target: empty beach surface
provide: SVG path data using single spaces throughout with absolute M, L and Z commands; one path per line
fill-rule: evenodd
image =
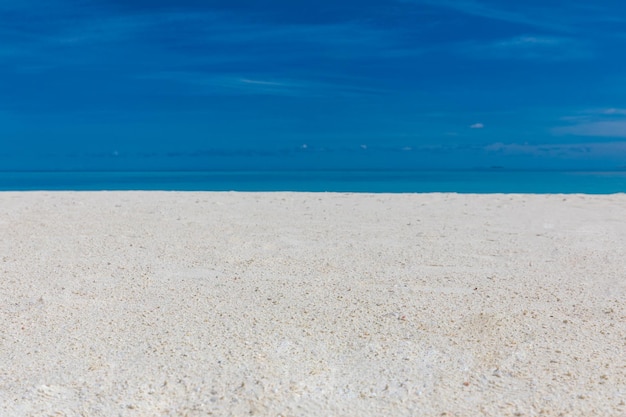
M 132 192 L 0 192 L 0 416 L 384 416 L 626 416 L 626 195 L 510 195 Z

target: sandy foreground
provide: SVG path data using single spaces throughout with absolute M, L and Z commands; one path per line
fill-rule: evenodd
M 0 193 L 0 416 L 413 416 L 626 416 L 626 196 L 398 194 L 105 192 Z

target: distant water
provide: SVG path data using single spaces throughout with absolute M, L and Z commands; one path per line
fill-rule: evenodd
M 495 170 L 466 170 L 462 171 L 258 171 L 116 172 L 0 172 L 0 191 L 55 190 L 168 190 L 191 191 L 284 191 L 402 193 L 412 192 L 503 193 L 570 193 L 609 194 L 626 192 L 626 171 L 517 171 Z

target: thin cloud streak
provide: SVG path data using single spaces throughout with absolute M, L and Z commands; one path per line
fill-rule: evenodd
M 616 141 L 612 142 L 598 142 L 555 144 L 529 144 L 507 143 L 497 142 L 484 147 L 484 150 L 489 153 L 496 153 L 506 155 L 527 155 L 539 157 L 557 157 L 561 158 L 565 157 L 574 158 L 600 158 L 604 157 L 619 158 L 626 156 L 626 141 Z
M 543 29 L 560 32 L 572 32 L 576 30 L 570 25 L 559 22 L 554 22 L 545 20 L 540 17 L 530 16 L 523 14 L 489 6 L 484 3 L 470 0 L 402 0 L 404 1 L 452 10 L 471 16 L 517 24 Z
M 462 55 L 481 59 L 520 60 L 563 61 L 589 59 L 593 57 L 591 50 L 585 42 L 576 40 L 572 38 L 554 37 L 550 37 L 535 35 L 523 35 L 515 37 L 486 43 L 471 42 L 460 44 L 459 51 Z
M 609 107 L 607 108 L 600 108 L 581 111 L 578 115 L 562 117 L 561 120 L 571 123 L 569 126 L 560 126 L 554 127 L 551 131 L 553 135 L 558 136 L 570 135 L 575 136 L 626 138 L 626 109 L 620 108 Z
M 621 115 L 626 116 L 626 109 L 614 108 L 609 108 L 601 111 L 602 114 L 609 115 Z
M 307 97 L 327 97 L 332 96 L 341 97 L 369 96 L 386 94 L 385 90 L 381 90 L 337 83 L 324 82 L 313 80 L 278 78 L 266 79 L 261 79 L 254 76 L 239 74 L 215 74 L 180 72 L 163 72 L 143 76 L 138 79 L 171 82 L 184 86 L 188 95 L 261 95 Z
M 573 126 L 557 127 L 552 129 L 552 133 L 556 135 L 570 135 L 579 136 L 602 137 L 626 138 L 626 120 L 622 120 L 620 121 L 602 121 L 582 123 Z
M 624 32 L 615 16 L 623 16 L 625 8 L 614 0 L 603 6 L 583 7 L 582 0 L 575 0 L 557 9 L 554 2 L 513 3 L 500 0 L 376 0 L 336 2 L 325 0 L 308 8 L 281 0 L 263 3 L 186 0 L 127 1 L 123 0 L 0 0 L 0 58 L 0 74 L 5 82 L 0 107 L 22 118 L 2 127 L 2 136 L 33 145 L 48 138 L 70 148 L 117 141 L 142 146 L 178 149 L 191 142 L 219 147 L 226 142 L 247 150 L 261 142 L 306 144 L 312 152 L 322 144 L 367 144 L 370 155 L 381 146 L 397 145 L 404 155 L 426 153 L 428 144 L 447 145 L 432 150 L 461 158 L 483 155 L 484 144 L 499 141 L 545 143 L 623 140 L 626 120 L 622 74 L 624 58 L 618 54 L 625 41 L 613 32 Z
M 244 17 L 218 11 L 191 12 L 155 12 L 147 14 L 98 16 L 87 15 L 79 18 L 67 16 L 68 10 L 60 9 L 52 25 L 45 28 L 19 26 L 0 28 L 0 38 L 9 37 L 17 39 L 11 47 L 0 48 L 0 56 L 31 57 L 46 62 L 49 68 L 75 64 L 75 59 L 71 53 L 83 48 L 111 48 L 118 44 L 124 48 L 149 47 L 152 54 L 174 54 L 177 58 L 171 60 L 171 67 L 215 63 L 266 64 L 271 61 L 285 65 L 294 65 L 305 57 L 309 59 L 317 57 L 319 61 L 338 61 L 400 59 L 423 54 L 427 49 L 404 41 L 395 30 L 375 28 L 360 22 L 347 22 L 327 24 L 270 24 L 250 21 Z M 213 52 L 208 55 L 199 53 L 208 50 Z M 68 50 L 70 54 L 60 53 Z

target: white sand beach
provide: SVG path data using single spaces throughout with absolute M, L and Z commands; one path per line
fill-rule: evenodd
M 0 416 L 14 416 L 626 416 L 626 195 L 513 195 L 134 192 L 0 192 Z

